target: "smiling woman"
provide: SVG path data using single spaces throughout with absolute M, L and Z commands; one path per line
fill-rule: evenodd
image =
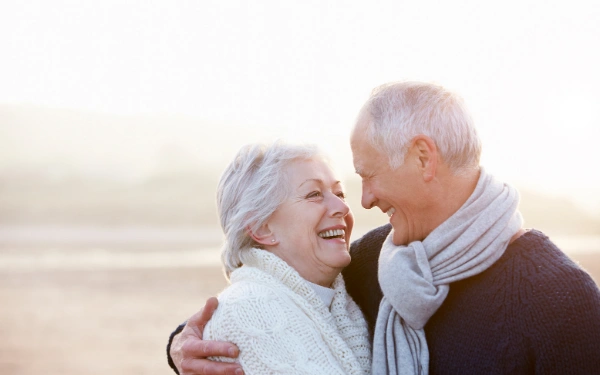
M 288 181 L 292 189 L 291 197 L 284 201 L 265 224 L 259 229 L 260 237 L 253 233 L 253 237 L 267 249 L 291 265 L 308 281 L 327 287 L 331 285 L 335 278 L 350 261 L 348 250 L 353 223 L 352 213 L 345 202 L 341 184 L 333 175 L 332 170 L 322 161 L 314 160 L 294 161 L 287 169 Z M 272 237 L 271 242 L 266 240 Z
M 347 293 L 340 271 L 350 263 L 349 242 L 353 225 L 353 216 L 347 204 L 341 183 L 334 174 L 325 155 L 315 146 L 293 145 L 278 142 L 271 145 L 254 144 L 243 147 L 222 175 L 217 191 L 217 203 L 221 224 L 226 238 L 222 254 L 223 263 L 232 284 L 219 295 L 219 307 L 204 330 L 204 339 L 233 342 L 241 350 L 237 360 L 246 374 L 283 373 L 338 374 L 367 374 L 370 370 L 370 347 L 366 322 L 359 308 Z M 219 361 L 233 361 L 226 357 L 215 357 Z M 174 363 L 179 368 L 186 362 Z

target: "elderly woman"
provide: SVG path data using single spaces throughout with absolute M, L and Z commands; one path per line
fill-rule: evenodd
M 237 360 L 247 374 L 365 374 L 370 372 L 370 345 L 366 323 L 360 310 L 347 293 L 340 271 L 350 263 L 349 241 L 353 223 L 352 213 L 345 201 L 341 183 L 334 175 L 325 156 L 315 147 L 276 143 L 270 146 L 250 145 L 242 148 L 222 176 L 218 187 L 217 202 L 220 221 L 226 238 L 222 253 L 222 260 L 231 285 L 219 295 L 219 307 L 205 328 L 203 338 L 209 340 L 230 341 L 241 349 Z M 225 357 L 216 357 L 222 361 L 232 361 Z

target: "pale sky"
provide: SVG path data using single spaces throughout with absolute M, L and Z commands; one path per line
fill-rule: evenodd
M 280 137 L 319 143 L 332 152 L 343 170 L 352 170 L 348 139 L 353 119 L 372 88 L 384 82 L 409 79 L 440 83 L 463 96 L 473 114 L 484 143 L 483 166 L 510 182 L 552 194 L 567 195 L 589 210 L 600 212 L 600 158 L 597 145 L 600 139 L 600 1 L 509 0 L 501 2 L 475 1 L 363 1 L 188 1 L 158 0 L 149 1 L 13 0 L 0 4 L 0 104 L 26 104 L 121 114 L 180 114 L 244 129 L 250 136 L 208 140 L 235 149 L 242 143 Z M 206 139 L 194 142 L 199 148 Z

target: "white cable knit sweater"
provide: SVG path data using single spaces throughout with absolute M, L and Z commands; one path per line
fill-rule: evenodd
M 231 285 L 219 295 L 219 307 L 205 328 L 203 339 L 234 342 L 240 349 L 239 362 L 247 375 L 258 374 L 304 374 L 308 375 L 365 374 L 370 373 L 371 355 L 367 325 L 360 310 L 347 293 L 342 276 L 338 275 L 333 284 L 335 293 L 330 310 L 316 294 L 309 284 L 297 272 L 281 259 L 265 250 L 251 249 L 244 266 L 231 273 Z M 233 361 L 223 356 L 212 359 L 223 361 Z

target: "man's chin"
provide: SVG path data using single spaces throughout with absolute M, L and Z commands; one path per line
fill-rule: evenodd
M 395 246 L 405 246 L 407 245 L 405 235 L 402 233 L 393 229 L 392 236 L 392 241 Z

